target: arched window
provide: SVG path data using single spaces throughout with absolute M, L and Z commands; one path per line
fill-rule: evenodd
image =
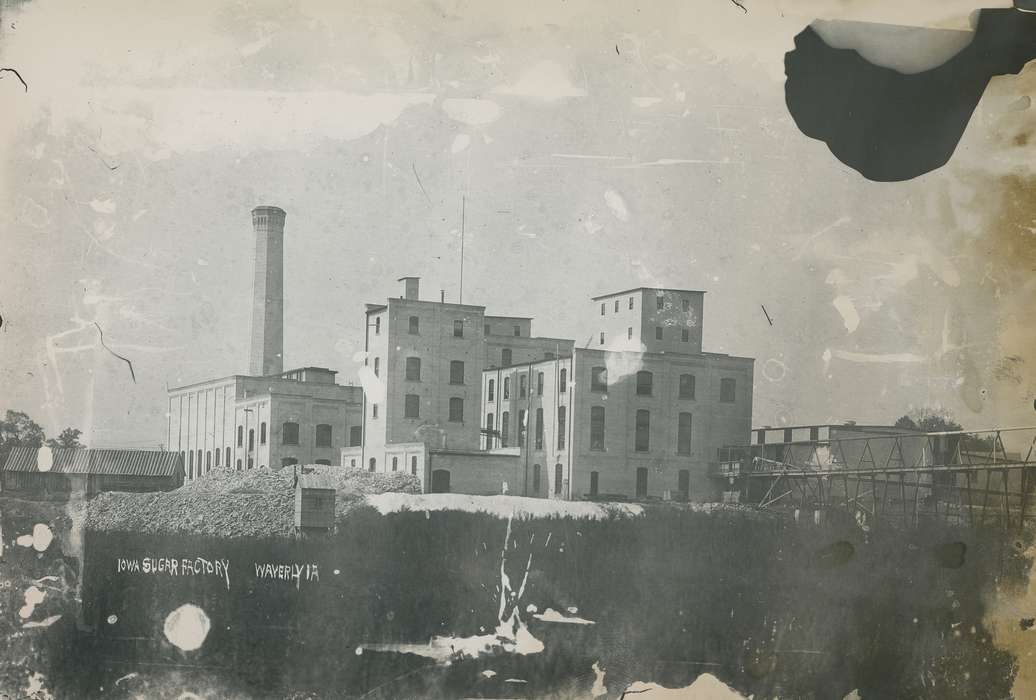
M 416 394 L 406 394 L 404 398 L 404 418 L 411 418 L 415 419 L 420 417 L 420 396 Z
M 239 425 L 237 428 L 237 446 L 241 448 L 244 444 L 244 427 Z
M 510 378 L 505 376 L 503 384 L 503 399 L 507 400 L 510 396 Z
M 535 431 L 535 449 L 543 449 L 543 436 L 544 432 L 543 427 L 543 408 L 536 408 Z
M 267 425 L 265 421 L 260 424 L 260 444 L 265 445 L 267 441 Z
M 417 471 L 418 461 L 417 456 L 411 456 L 411 474 L 417 476 Z
M 563 477 L 563 467 L 561 463 L 557 463 L 555 466 L 555 476 L 554 491 L 555 495 L 562 495 Z
M 639 395 L 651 396 L 653 387 L 653 374 L 649 371 L 638 371 L 636 377 L 636 393 Z
M 397 471 L 398 467 L 398 457 L 394 456 L 392 458 L 392 470 L 393 472 Z
M 332 447 L 332 426 L 329 424 L 318 424 L 315 429 L 315 447 Z
M 194 477 L 194 451 L 190 451 L 188 457 L 188 478 L 193 479 Z
M 253 429 L 249 429 L 248 434 L 248 450 L 250 451 L 254 450 L 255 444 L 255 432 L 254 427 Z
M 679 378 L 679 399 L 695 399 L 695 376 L 692 374 L 681 374 Z
M 200 448 L 197 451 L 197 475 L 200 476 L 202 475 L 202 466 L 203 452 Z
M 557 412 L 557 421 L 558 425 L 557 430 L 558 435 L 557 440 L 558 449 L 561 450 L 565 449 L 566 439 L 566 406 L 559 406 Z
M 607 392 L 608 388 L 608 380 L 606 367 L 593 367 L 591 371 L 591 377 L 590 390 L 596 392 Z
M 369 464 L 368 469 L 370 472 L 374 472 L 376 468 L 376 460 L 373 456 L 369 460 Z
M 231 463 L 231 448 L 226 446 L 225 451 L 225 463 L 228 467 Z
M 502 413 L 501 422 L 501 447 L 507 447 L 509 438 L 509 412 L 506 411 Z
M 221 450 L 217 448 L 214 452 L 214 467 L 220 467 Z
M 560 371 L 559 386 L 559 391 L 564 394 L 567 390 L 567 368 L 562 368 Z
M 544 387 L 544 372 L 537 372 L 537 395 L 542 396 Z
M 374 360 L 373 369 L 375 376 L 380 376 L 380 357 L 375 357 Z
M 210 471 L 212 464 L 212 454 L 211 450 L 206 451 L 206 457 L 205 461 L 206 471 Z
M 356 459 L 351 459 L 350 462 L 350 466 L 353 468 L 357 467 L 356 466 Z
M 405 379 L 411 381 L 421 381 L 421 360 L 417 357 L 407 357 L 405 363 Z
M 642 409 L 636 412 L 635 435 L 635 451 L 642 452 L 650 451 L 650 411 Z
M 236 469 L 241 472 L 242 466 L 242 460 L 237 458 L 236 463 Z
M 295 422 L 285 422 L 282 426 L 282 444 L 287 445 L 299 445 L 299 424 Z
M 487 431 L 492 431 L 494 428 L 494 414 L 491 412 L 486 415 L 486 427 Z
M 495 400 L 495 379 L 489 379 L 488 384 L 487 395 L 487 400 L 491 402 Z

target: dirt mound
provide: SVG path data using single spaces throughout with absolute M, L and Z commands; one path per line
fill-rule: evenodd
M 86 526 L 88 530 L 254 537 L 289 535 L 294 525 L 294 470 L 285 468 L 280 470 L 256 469 L 243 471 L 216 469 L 174 491 L 150 493 L 102 493 L 88 503 Z M 336 514 L 341 518 L 365 495 L 389 492 L 420 493 L 420 486 L 416 477 L 403 473 L 373 473 L 361 470 L 320 465 L 305 465 L 305 471 L 321 475 L 336 488 Z

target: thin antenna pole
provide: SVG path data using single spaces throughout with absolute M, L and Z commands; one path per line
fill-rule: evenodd
M 465 229 L 466 197 L 462 195 L 462 219 L 461 240 L 460 263 L 460 279 L 459 302 L 457 303 L 463 304 L 463 283 L 464 261 Z

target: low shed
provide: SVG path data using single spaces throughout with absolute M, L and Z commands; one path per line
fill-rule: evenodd
M 304 471 L 298 477 L 296 485 L 295 498 L 295 527 L 303 530 L 312 529 L 330 530 L 334 528 L 336 489 L 331 480 L 325 475 L 317 473 L 308 473 Z
M 50 499 L 67 499 L 73 494 L 90 497 L 104 491 L 145 492 L 174 490 L 184 483 L 184 467 L 179 453 L 167 451 L 77 448 L 48 448 L 14 447 L 0 470 L 0 486 L 5 493 L 31 498 Z

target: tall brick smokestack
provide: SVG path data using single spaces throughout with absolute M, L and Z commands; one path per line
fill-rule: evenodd
M 283 238 L 286 214 L 281 208 L 270 206 L 259 206 L 252 210 L 252 222 L 256 237 L 255 262 L 255 273 L 253 289 L 253 312 L 251 329 L 250 376 L 262 376 L 280 374 L 283 370 Z

